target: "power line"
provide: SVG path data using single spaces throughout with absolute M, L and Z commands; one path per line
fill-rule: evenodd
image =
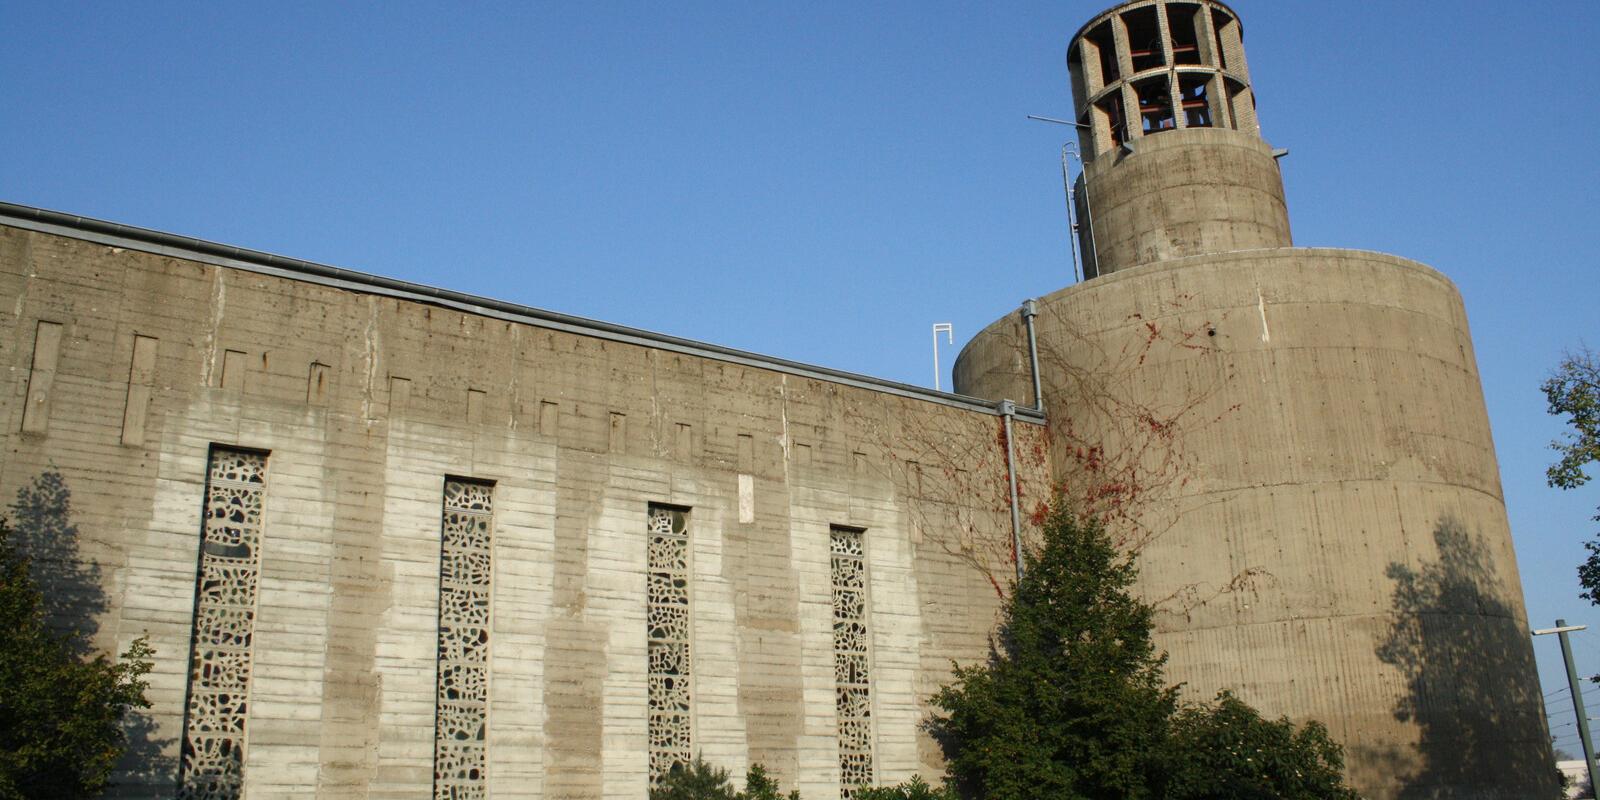
M 1564 706 L 1571 703 L 1569 698 L 1545 698 L 1543 702 L 1548 707 L 1551 703 L 1559 701 Z M 1600 691 L 1600 687 L 1596 687 L 1595 691 L 1585 691 L 1580 693 L 1581 697 L 1585 698 L 1586 704 L 1590 695 L 1596 691 Z
M 1544 697 L 1547 701 L 1557 695 L 1566 694 L 1570 693 L 1569 687 L 1562 687 L 1552 692 L 1545 694 Z M 1580 694 L 1586 696 L 1600 690 L 1600 684 L 1595 684 L 1580 691 Z
M 1570 701 L 1554 706 L 1546 704 L 1547 716 L 1553 713 L 1559 715 L 1570 713 L 1571 706 Z M 1591 703 L 1595 703 L 1600 704 L 1600 700 L 1586 698 L 1583 704 L 1586 709 L 1592 709 Z

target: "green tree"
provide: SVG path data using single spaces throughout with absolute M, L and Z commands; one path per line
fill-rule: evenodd
M 800 800 L 799 790 L 793 790 L 786 795 L 782 794 L 778 782 L 768 775 L 763 765 L 754 763 L 749 769 L 746 776 L 746 790 L 736 796 L 736 800 Z
M 128 744 L 123 722 L 133 708 L 147 708 L 145 675 L 150 671 L 152 651 L 143 637 L 135 641 L 117 662 L 101 654 L 86 660 L 74 654 L 84 647 L 76 635 L 55 633 L 46 626 L 43 599 L 30 573 L 28 559 L 14 544 L 9 524 L 0 519 L 0 799 L 92 797 L 105 789 L 112 769 Z
M 1546 470 L 1547 481 L 1553 488 L 1572 489 L 1586 484 L 1591 478 L 1585 470 L 1589 465 L 1600 463 L 1600 360 L 1593 351 L 1583 350 L 1573 354 L 1568 354 L 1541 387 L 1546 397 L 1550 415 L 1566 416 L 1573 430 L 1550 446 L 1559 453 L 1559 459 Z M 1600 538 L 1584 543 L 1589 555 L 1579 569 L 1580 584 L 1584 590 L 1580 596 L 1600 605 Z M 1599 513 L 1594 520 L 1600 521 Z
M 746 775 L 746 786 L 743 792 L 735 792 L 728 771 L 710 764 L 697 755 L 692 762 L 674 766 L 658 785 L 649 790 L 649 800 L 800 800 L 799 791 L 792 791 L 787 795 L 781 794 L 777 781 L 767 774 L 766 769 L 760 764 L 751 765 Z
M 972 800 L 1053 800 L 1155 798 L 1175 800 L 1286 798 L 1293 800 L 1347 800 L 1358 797 L 1342 780 L 1343 752 L 1318 722 L 1297 729 L 1287 720 L 1270 721 L 1226 691 L 1211 704 L 1177 705 L 1177 688 L 1165 685 L 1164 658 L 1151 640 L 1153 610 L 1131 594 L 1137 571 L 1131 556 L 1118 550 L 1102 526 L 1059 505 L 1043 524 L 1041 548 L 1025 557 L 1025 573 L 1002 606 L 1002 622 L 986 664 L 955 670 L 954 681 L 935 696 L 933 703 L 947 713 L 929 725 L 947 755 L 947 786 L 938 790 L 918 782 L 862 795 L 863 800 L 947 800 L 955 795 Z
M 649 800 L 734 800 L 735 793 L 727 770 L 716 767 L 697 756 L 691 763 L 674 765 L 658 785 L 649 790 Z
M 856 793 L 856 800 L 959 800 L 955 792 L 947 786 L 934 787 L 929 785 L 919 776 L 914 776 L 910 781 L 893 787 L 884 787 L 864 789 Z
M 946 754 L 948 777 L 962 796 L 990 800 L 1033 800 L 1037 798 L 1140 798 L 1152 796 L 1148 782 L 1164 745 L 1166 721 L 1176 708 L 1175 689 L 1163 685 L 1163 659 L 1151 639 L 1152 610 L 1129 593 L 1137 573 L 1130 557 L 1117 551 L 1101 526 L 1057 507 L 1045 521 L 1042 546 L 1025 558 L 1025 574 L 1002 606 L 1002 622 L 986 664 L 955 669 L 954 681 L 935 695 L 933 703 L 947 713 L 930 724 Z
M 1161 770 L 1162 796 L 1168 800 L 1358 800 L 1359 794 L 1344 785 L 1342 750 L 1321 724 L 1313 721 L 1298 729 L 1286 718 L 1266 720 L 1253 708 L 1225 690 L 1210 704 L 1186 705 L 1170 721 L 1168 742 Z

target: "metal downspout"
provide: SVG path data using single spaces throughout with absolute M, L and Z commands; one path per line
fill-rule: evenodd
M 1006 443 L 1006 459 L 1008 474 L 1013 545 L 1017 582 L 1021 582 L 1024 573 L 1021 534 L 1021 519 L 1013 437 L 1013 419 L 1017 408 L 1013 401 L 1003 400 L 999 405 L 999 410 L 1003 420 Z
M 1042 384 L 1034 319 L 1037 315 L 1037 303 L 1035 299 L 1028 299 L 1021 305 L 1021 314 L 1025 324 L 1027 332 L 1032 379 L 1034 403 L 1034 408 L 1043 414 L 1044 408 L 1044 400 L 1042 394 Z

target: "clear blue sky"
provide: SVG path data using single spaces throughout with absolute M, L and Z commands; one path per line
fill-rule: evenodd
M 930 384 L 929 325 L 954 322 L 958 343 L 1023 300 L 1071 282 L 1058 159 L 1064 128 L 1025 120 L 1025 114 L 1070 115 L 1064 44 L 1105 2 L 651 3 L 439 4 L 10 2 L 0 6 L 0 198 L 245 246 L 909 382 Z M 1547 444 L 1562 428 L 1545 414 L 1537 385 L 1567 347 L 1600 343 L 1595 241 L 1600 200 L 1600 86 L 1592 59 L 1600 18 L 1591 2 L 1455 3 L 1238 0 L 1266 138 L 1293 151 L 1284 165 L 1297 244 L 1375 249 L 1426 261 L 1452 278 L 1465 296 L 1497 444 L 1530 617 L 1539 625 L 1559 616 L 1598 627 L 1575 637 L 1581 670 L 1600 673 L 1600 610 L 1579 599 L 1573 570 L 1600 500 L 1600 483 L 1566 494 L 1544 487 Z M 1564 685 L 1552 636 L 1537 641 L 1546 693 Z M 1553 724 L 1571 720 L 1570 707 L 1555 705 Z

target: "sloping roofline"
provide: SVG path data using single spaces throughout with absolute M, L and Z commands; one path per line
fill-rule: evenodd
M 355 292 L 403 299 L 527 325 L 774 371 L 993 415 L 1001 415 L 1001 403 L 751 352 L 424 285 L 289 257 L 149 229 L 0 201 L 0 225 L 306 282 Z M 1045 417 L 1040 411 L 1019 403 L 1014 410 L 1019 420 L 1043 424 Z

